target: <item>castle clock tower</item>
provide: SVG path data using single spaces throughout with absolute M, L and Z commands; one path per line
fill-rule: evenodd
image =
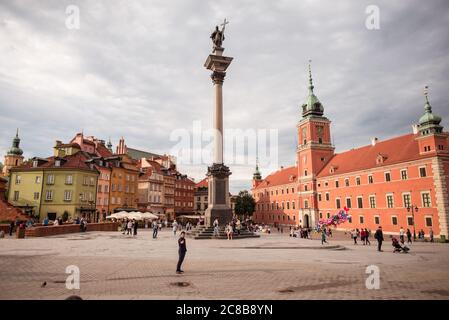
M 318 220 L 318 208 L 316 188 L 316 176 L 334 154 L 334 148 L 331 141 L 330 126 L 331 121 L 323 116 L 324 112 L 323 106 L 314 93 L 310 62 L 309 64 L 309 79 L 308 96 L 306 101 L 302 106 L 302 118 L 297 125 L 297 139 L 298 143 L 297 150 L 297 159 L 299 190 L 298 189 L 299 201 L 299 212 L 300 222 L 303 227 L 313 227 Z

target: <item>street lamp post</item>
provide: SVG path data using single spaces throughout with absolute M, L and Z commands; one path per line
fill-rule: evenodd
M 407 207 L 407 211 L 412 213 L 413 229 L 413 233 L 414 241 L 416 241 L 416 235 L 415 222 L 415 218 L 414 213 L 417 212 L 418 212 L 418 207 L 416 205 L 412 205 Z

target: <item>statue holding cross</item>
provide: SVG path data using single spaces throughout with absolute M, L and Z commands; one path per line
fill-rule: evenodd
M 211 35 L 210 38 L 211 38 L 214 45 L 214 49 L 218 48 L 222 48 L 222 44 L 225 39 L 224 34 L 226 24 L 230 23 L 225 19 L 224 18 L 224 22 L 221 24 L 222 28 L 220 31 L 218 24 L 216 27 L 214 31 Z

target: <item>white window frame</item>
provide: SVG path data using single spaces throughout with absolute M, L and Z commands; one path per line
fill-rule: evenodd
M 49 185 L 53 185 L 55 182 L 55 178 L 54 174 L 49 174 L 47 177 L 47 184 Z
M 389 209 L 395 208 L 394 207 L 394 194 L 392 193 L 387 193 L 385 196 L 386 203 L 386 207 Z M 392 205 L 390 208 L 389 205 L 388 200 L 388 196 L 391 196 L 392 198 Z
M 400 179 L 404 181 L 407 180 L 408 180 L 408 170 L 406 169 L 401 169 L 400 172 Z M 405 180 L 403 177 L 403 172 L 405 172 Z
M 381 224 L 380 215 L 375 215 L 373 216 L 374 220 L 374 224 L 376 225 L 380 225 Z M 376 223 L 376 218 L 378 218 L 379 222 L 380 223 Z
M 412 215 L 407 215 L 406 218 L 406 222 L 407 226 L 413 226 L 413 217 Z M 412 224 L 409 224 L 409 218 L 410 220 L 411 218 Z
M 53 199 L 53 190 L 46 190 L 46 194 L 45 199 L 47 201 L 52 201 Z
M 433 223 L 433 216 L 429 215 L 425 215 L 424 217 L 424 221 L 425 227 L 430 228 L 432 228 L 434 224 Z M 431 220 L 431 226 L 428 226 L 427 223 L 427 218 L 430 218 Z
M 407 207 L 405 203 L 404 195 L 409 195 L 409 199 L 410 205 L 412 204 L 412 200 L 411 193 L 409 192 L 403 192 L 401 195 L 402 199 L 402 203 L 404 208 L 408 208 Z
M 420 192 L 421 198 L 421 206 L 424 208 L 428 208 L 432 207 L 432 205 L 431 192 L 426 190 L 427 191 L 422 191 Z M 424 203 L 423 195 L 425 194 L 428 194 L 429 196 L 429 206 L 425 206 Z
M 372 209 L 376 209 L 377 206 L 376 195 L 369 195 L 369 208 Z M 374 206 L 372 206 L 371 198 L 374 198 Z
M 389 218 L 391 218 L 391 223 L 393 226 L 397 226 L 399 222 L 398 217 L 397 215 L 393 215 Z M 393 223 L 393 218 L 396 218 L 396 224 Z
M 392 180 L 391 171 L 387 171 L 385 172 L 384 173 L 384 178 L 385 182 L 391 182 Z M 387 180 L 387 173 L 389 176 L 390 180 Z
M 374 184 L 374 181 L 373 174 L 370 174 L 367 176 L 368 184 Z M 370 181 L 371 179 L 371 183 Z
M 427 166 L 419 166 L 418 168 L 419 176 L 420 178 L 424 178 L 428 177 L 427 172 Z M 425 174 L 427 175 L 423 176 L 421 174 L 421 169 L 424 169 L 425 170 Z
M 72 199 L 72 190 L 65 190 L 64 193 L 64 201 L 71 201 Z
M 66 174 L 65 184 L 68 185 L 72 185 L 73 183 L 73 176 L 72 174 L 68 174 L 67 176 Z

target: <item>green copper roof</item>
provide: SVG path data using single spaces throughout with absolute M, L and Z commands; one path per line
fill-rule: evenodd
M 305 103 L 302 106 L 302 116 L 305 117 L 312 115 L 322 116 L 324 112 L 324 109 L 321 103 L 314 93 L 313 90 L 314 89 L 312 77 L 310 61 L 309 62 L 309 93 Z
M 419 122 L 420 125 L 430 124 L 434 124 L 439 125 L 442 119 L 441 117 L 436 115 L 432 113 L 432 109 L 430 103 L 429 104 L 427 93 L 425 95 L 426 98 L 426 102 L 424 108 L 425 112 L 423 116 L 420 117 Z
M 11 149 L 9 150 L 7 154 L 10 155 L 17 155 L 21 156 L 23 154 L 23 150 L 19 147 L 20 143 L 20 139 L 18 135 L 18 130 L 17 128 L 16 135 L 13 140 Z

